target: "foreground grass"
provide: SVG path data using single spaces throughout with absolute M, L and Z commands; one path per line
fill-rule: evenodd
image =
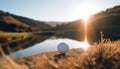
M 1 58 L 0 61 L 0 69 L 120 69 L 120 40 L 118 41 L 113 42 L 109 41 L 104 43 L 104 42 L 97 44 L 91 46 L 88 50 L 84 51 L 81 49 L 72 49 L 67 52 L 67 56 L 63 58 L 59 59 L 59 61 L 57 62 L 54 61 L 54 55 L 58 54 L 58 52 L 43 53 L 41 54 L 35 55 L 28 57 L 23 58 L 16 60 L 14 60 L 9 57 L 5 56 L 4 51 L 3 53 L 2 49 L 0 50 L 4 58 Z

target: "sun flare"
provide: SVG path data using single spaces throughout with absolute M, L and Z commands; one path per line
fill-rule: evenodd
M 87 28 L 88 28 L 87 25 L 89 23 L 88 20 L 89 22 L 89 17 L 96 12 L 95 11 L 94 8 L 95 10 L 96 6 L 92 4 L 90 4 L 84 3 L 86 4 L 79 5 L 80 10 L 79 13 L 79 14 L 84 21 L 85 25 L 84 29 L 85 27 L 85 38 L 84 36 L 85 39 L 83 43 L 84 48 L 86 51 L 88 47 L 89 49 L 90 44 L 88 43 L 87 36 L 87 31 L 88 33 Z
M 77 17 L 75 18 L 81 18 L 85 20 L 86 22 L 92 14 L 95 14 L 98 9 L 98 6 L 94 5 L 96 4 L 88 3 L 84 3 L 82 4 L 76 5 L 75 11 L 73 13 L 76 15 L 73 15 Z
M 91 4 L 84 4 L 80 6 L 81 8 L 81 17 L 85 20 L 87 20 L 88 19 L 90 15 L 94 14 L 94 12 L 95 6 Z

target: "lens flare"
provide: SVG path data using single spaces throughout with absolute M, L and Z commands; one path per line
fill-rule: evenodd
M 89 47 L 90 46 L 87 40 L 87 37 L 85 37 L 85 39 L 83 43 L 84 49 L 85 50 L 87 50 Z
M 85 26 L 84 24 L 85 28 L 84 26 L 85 30 L 85 35 L 83 45 L 85 46 L 85 50 L 90 46 L 87 39 L 87 32 L 88 34 L 87 27 L 88 29 L 87 25 L 89 20 L 89 18 L 85 18 L 84 21 Z

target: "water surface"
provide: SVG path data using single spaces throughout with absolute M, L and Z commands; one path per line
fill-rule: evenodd
M 69 49 L 76 48 L 81 48 L 86 49 L 87 47 L 88 46 L 84 46 L 84 42 L 80 42 L 76 40 L 65 38 L 57 38 L 54 36 L 50 38 L 45 40 L 45 41 L 38 43 L 32 46 L 25 49 L 20 50 L 13 53 L 10 55 L 13 55 L 17 58 L 25 57 L 30 56 L 36 54 L 38 54 L 46 52 L 57 51 L 57 47 L 59 43 L 64 42 L 69 45 Z

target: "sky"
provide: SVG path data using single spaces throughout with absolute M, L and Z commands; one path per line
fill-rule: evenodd
M 91 15 L 100 11 L 102 11 L 108 8 L 111 8 L 117 5 L 120 5 L 120 0 L 0 0 L 0 10 L 4 10 L 3 11 L 12 13 L 18 15 L 28 17 L 36 20 L 45 21 L 72 21 L 82 18 L 86 18 Z

